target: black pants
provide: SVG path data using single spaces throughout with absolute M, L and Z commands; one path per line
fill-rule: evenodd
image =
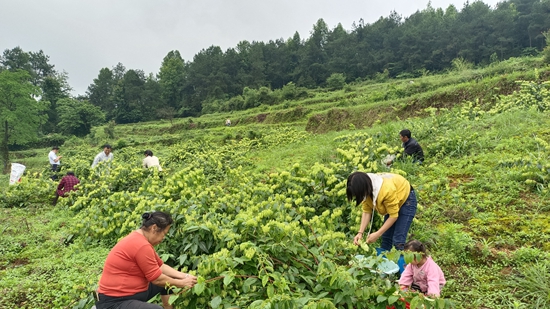
M 114 297 L 108 296 L 104 294 L 99 294 L 98 296 L 99 300 L 96 303 L 96 308 L 99 309 L 162 309 L 162 306 L 155 304 L 147 303 L 147 301 L 151 299 L 158 294 L 165 295 L 169 294 L 169 291 L 164 288 L 150 283 L 147 291 L 141 292 L 130 296 Z
M 58 172 L 59 166 L 58 164 L 51 164 L 51 171 L 54 173 Z M 55 180 L 59 177 L 55 174 L 53 174 L 51 177 L 52 180 Z

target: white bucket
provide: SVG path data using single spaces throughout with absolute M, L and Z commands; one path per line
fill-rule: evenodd
M 12 163 L 11 166 L 11 172 L 10 177 L 9 184 L 12 185 L 18 182 L 23 174 L 25 170 L 26 167 L 24 165 L 16 163 Z

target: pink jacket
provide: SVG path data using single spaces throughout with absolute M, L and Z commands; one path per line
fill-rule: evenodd
M 399 285 L 409 286 L 413 283 L 417 284 L 420 287 L 421 291 L 427 295 L 431 295 L 440 296 L 441 288 L 445 285 L 446 281 L 443 273 L 439 266 L 433 261 L 431 257 L 427 257 L 426 262 L 420 267 L 410 264 L 407 265 L 399 280 Z

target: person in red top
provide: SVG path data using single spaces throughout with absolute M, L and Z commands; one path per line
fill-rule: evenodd
M 71 191 L 78 190 L 74 187 L 81 182 L 80 181 L 75 175 L 73 171 L 69 171 L 61 180 L 57 187 L 57 188 L 54 199 L 52 205 L 56 205 L 57 202 L 59 197 L 65 197 L 67 193 Z
M 99 283 L 98 296 L 96 303 L 96 309 L 161 309 L 161 306 L 146 302 L 160 293 L 164 309 L 172 308 L 168 301 L 168 290 L 165 288 L 167 284 L 181 288 L 186 287 L 192 288 L 197 282 L 197 277 L 180 272 L 165 264 L 154 250 L 154 246 L 160 243 L 168 232 L 173 221 L 169 214 L 162 212 L 154 212 L 142 214 L 143 222 L 140 229 L 132 232 L 117 243 L 108 254 Z

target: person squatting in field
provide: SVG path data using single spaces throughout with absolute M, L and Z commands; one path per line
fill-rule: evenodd
M 158 157 L 154 156 L 152 151 L 150 150 L 145 150 L 144 155 L 145 155 L 145 159 L 144 157 L 142 164 L 144 168 L 156 167 L 159 172 L 163 170 L 162 169 L 160 165 Z
M 419 260 L 416 258 L 410 263 L 406 267 L 399 280 L 399 284 L 403 290 L 412 290 L 420 292 L 428 296 L 435 297 L 439 297 L 442 288 L 446 282 L 444 275 L 441 269 L 426 252 L 425 246 L 419 240 L 413 240 L 406 243 L 404 249 L 411 252 L 418 253 L 423 257 Z
M 363 211 L 359 230 L 353 241 L 357 246 L 365 234 L 365 231 L 370 222 L 372 228 L 372 219 L 374 210 L 384 216 L 384 222 L 378 231 L 373 232 L 369 234 L 366 240 L 367 243 L 373 243 L 382 237 L 381 246 L 382 250 L 389 251 L 394 247 L 398 250 L 403 250 L 405 245 L 408 232 L 413 219 L 416 213 L 417 205 L 417 201 L 415 191 L 408 181 L 401 175 L 389 173 L 375 173 L 354 172 L 348 176 L 346 193 L 348 201 L 351 201 L 354 197 L 357 205 L 361 204 Z
M 57 187 L 57 189 L 55 193 L 55 196 L 52 203 L 55 207 L 60 196 L 61 197 L 66 197 L 69 192 L 77 190 L 76 185 L 80 183 L 80 180 L 75 176 L 74 172 L 70 171 L 61 179 L 61 180 Z
M 143 223 L 140 228 L 132 232 L 119 241 L 112 249 L 106 258 L 99 284 L 96 306 L 97 309 L 162 309 L 159 305 L 147 302 L 160 293 L 164 309 L 174 308 L 168 303 L 169 291 L 165 288 L 166 284 L 180 288 L 186 287 L 191 288 L 197 283 L 197 277 L 178 271 L 163 263 L 153 247 L 161 243 L 174 221 L 169 214 L 162 212 L 153 212 L 142 214 Z
M 414 163 L 423 163 L 424 159 L 424 155 L 423 150 L 417 140 L 411 137 L 411 131 L 407 129 L 404 129 L 399 132 L 402 143 L 402 147 L 404 148 L 403 155 L 404 158 L 408 157 L 412 157 Z

